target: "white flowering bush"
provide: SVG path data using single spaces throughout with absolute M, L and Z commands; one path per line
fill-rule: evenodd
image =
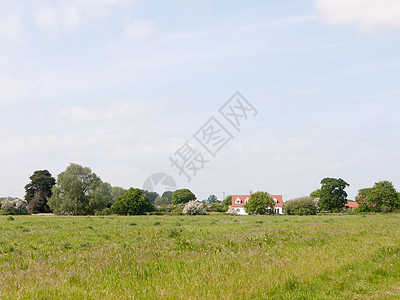
M 233 206 L 231 205 L 230 205 L 227 212 L 229 214 L 236 215 L 237 213 L 237 212 Z
M 21 199 L 17 199 L 7 198 L 1 202 L 1 210 L 8 214 L 21 215 L 28 214 L 27 204 L 28 204 L 26 200 Z
M 197 201 L 189 201 L 184 207 L 182 212 L 185 214 L 192 215 L 206 215 L 206 211 L 203 204 Z

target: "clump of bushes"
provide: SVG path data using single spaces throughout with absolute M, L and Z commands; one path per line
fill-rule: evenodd
M 318 209 L 317 204 L 314 198 L 308 197 L 299 197 L 301 198 L 296 198 L 292 200 L 287 201 L 284 205 L 284 209 L 286 214 L 291 215 L 314 215 L 317 213 Z
M 182 212 L 185 214 L 192 215 L 205 215 L 206 213 L 203 203 L 201 203 L 197 201 L 189 201 L 184 207 Z
M 18 199 L 8 198 L 1 202 L 1 209 L 4 214 L 15 215 L 27 215 L 28 213 L 27 205 L 28 205 L 27 201 L 22 199 Z

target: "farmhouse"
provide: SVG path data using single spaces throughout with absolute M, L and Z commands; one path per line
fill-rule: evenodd
M 232 198 L 232 206 L 235 210 L 237 214 L 242 215 L 247 215 L 247 214 L 244 209 L 244 204 L 250 199 L 250 195 L 233 195 Z M 270 195 L 271 199 L 272 197 L 274 201 L 274 207 L 273 207 L 275 215 L 276 214 L 283 214 L 283 199 L 282 195 Z

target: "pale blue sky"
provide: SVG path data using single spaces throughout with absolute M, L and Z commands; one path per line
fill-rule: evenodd
M 332 0 L 296 1 L 168 1 L 103 0 L 44 1 L 0 1 L 0 183 L 0 196 L 22 196 L 30 175 L 37 169 L 47 169 L 55 176 L 73 162 L 87 166 L 112 185 L 141 187 L 148 176 L 157 172 L 167 172 L 175 178 L 179 187 L 188 187 L 202 200 L 210 194 L 246 194 L 250 190 L 264 190 L 274 194 L 282 194 L 285 200 L 308 194 L 318 186 L 323 177 L 341 177 L 350 183 L 349 197 L 353 199 L 358 189 L 369 186 L 380 180 L 390 180 L 400 189 L 399 137 L 400 76 L 400 3 L 396 0 Z M 241 133 L 232 131 L 234 137 L 189 184 L 170 164 L 169 158 L 186 140 L 201 150 L 193 135 L 238 90 L 258 111 L 258 115 L 244 123 Z

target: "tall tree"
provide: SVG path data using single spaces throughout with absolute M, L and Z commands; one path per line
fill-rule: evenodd
M 171 191 L 164 191 L 162 195 L 162 197 L 167 197 L 170 203 L 172 203 L 172 198 L 173 192 Z
M 368 202 L 376 205 L 380 207 L 386 206 L 392 209 L 395 208 L 400 208 L 400 201 L 399 196 L 391 181 L 381 181 L 376 183 L 375 183 L 374 187 L 370 190 L 367 196 Z
M 217 197 L 214 195 L 210 195 L 207 200 L 207 203 L 211 204 L 214 203 L 219 202 Z
M 321 189 L 316 189 L 318 190 L 313 191 L 310 195 L 311 198 L 320 198 L 321 194 Z
M 222 202 L 223 208 L 224 206 L 225 211 L 227 211 L 230 205 L 231 207 L 232 203 L 232 195 L 229 195 L 225 197 L 225 198 Z
M 108 206 L 112 198 L 110 185 L 103 183 L 99 177 L 88 168 L 77 164 L 71 163 L 64 172 L 60 173 L 57 178 L 57 184 L 52 189 L 52 195 L 48 202 L 50 208 L 57 214 L 67 214 L 82 215 L 93 214 L 97 211 L 101 211 Z
M 144 190 L 144 192 L 148 198 L 151 203 L 154 204 L 155 200 L 159 195 L 157 192 L 153 192 L 146 190 Z
M 56 181 L 55 179 L 48 170 L 37 170 L 29 177 L 30 181 L 25 187 L 25 199 L 28 203 L 28 209 L 30 213 L 44 213 L 51 212 L 50 207 L 49 209 L 47 198 L 51 197 L 52 193 L 51 188 L 55 185 Z
M 159 195 L 155 200 L 155 205 L 167 205 L 173 203 L 167 198 L 169 197 L 164 196 L 160 197 Z
M 178 189 L 173 192 L 173 196 L 172 201 L 173 204 L 177 204 L 186 203 L 192 200 L 196 200 L 196 196 L 188 189 Z
M 369 196 L 371 189 L 372 188 L 364 188 L 359 190 L 357 195 L 355 199 L 358 204 L 358 211 L 363 212 L 367 212 L 374 211 L 377 209 L 375 204 L 371 202 L 371 198 Z
M 123 188 L 118 186 L 114 186 L 113 188 L 112 186 L 111 193 L 112 199 L 112 203 L 115 203 L 117 199 L 123 195 L 127 190 L 126 190 Z
M 344 207 L 347 202 L 347 194 L 344 189 L 350 185 L 341 178 L 337 179 L 333 178 L 325 178 L 321 180 L 320 204 L 321 209 L 330 212 L 340 212 Z

